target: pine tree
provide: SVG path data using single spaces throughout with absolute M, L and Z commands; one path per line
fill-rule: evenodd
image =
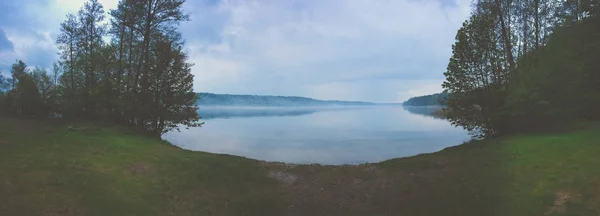
M 82 95 L 83 77 L 80 58 L 81 48 L 79 45 L 83 39 L 79 29 L 81 28 L 76 16 L 72 14 L 68 14 L 66 20 L 61 23 L 60 33 L 56 41 L 60 50 L 60 60 L 57 66 L 62 67 L 63 73 L 59 79 L 61 92 L 60 94 L 62 103 L 61 106 L 67 117 L 80 115 L 81 111 L 81 102 L 78 96 Z
M 78 18 L 80 23 L 81 43 L 83 54 L 83 67 L 84 75 L 83 98 L 83 104 L 84 112 L 90 114 L 95 112 L 97 108 L 97 105 L 95 101 L 95 97 L 98 90 L 98 73 L 97 69 L 98 65 L 97 52 L 103 45 L 103 40 L 102 38 L 105 34 L 105 26 L 100 24 L 105 18 L 103 6 L 96 0 L 88 0 L 78 12 Z

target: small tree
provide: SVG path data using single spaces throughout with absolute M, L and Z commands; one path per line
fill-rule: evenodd
M 19 60 L 17 60 L 11 67 L 11 76 L 12 74 L 11 87 L 12 89 L 16 88 L 16 85 L 19 78 L 27 73 L 27 66 L 23 61 Z
M 4 112 L 4 108 L 6 101 L 6 92 L 8 88 L 8 84 L 7 79 L 3 76 L 1 70 L 0 73 L 0 113 Z
M 0 71 L 0 94 L 2 94 L 6 92 L 7 90 L 8 92 L 9 86 L 9 80 L 2 75 L 2 71 Z
M 17 82 L 16 87 L 14 90 L 15 112 L 19 115 L 27 117 L 41 117 L 45 116 L 43 102 L 38 89 L 31 75 L 27 74 L 27 73 L 20 76 Z
M 45 69 L 37 68 L 35 68 L 32 73 L 31 75 L 34 82 L 39 91 L 41 97 L 45 103 L 49 100 L 52 94 L 52 90 L 54 89 L 54 84 L 51 77 L 48 74 Z

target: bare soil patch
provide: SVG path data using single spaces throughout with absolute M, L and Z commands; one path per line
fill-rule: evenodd
M 296 181 L 298 177 L 297 176 L 290 173 L 288 173 L 280 171 L 271 171 L 268 173 L 268 177 L 276 180 L 287 185 L 291 185 L 292 184 Z
M 555 200 L 553 205 L 549 210 L 544 213 L 545 216 L 550 215 L 556 213 L 565 213 L 566 211 L 566 205 L 567 203 L 575 198 L 575 196 L 570 193 L 566 192 L 558 192 L 557 191 Z
M 138 175 L 146 175 L 150 174 L 153 170 L 153 166 L 150 164 L 142 162 L 135 162 L 137 163 L 133 163 L 127 166 L 126 170 L 130 173 Z

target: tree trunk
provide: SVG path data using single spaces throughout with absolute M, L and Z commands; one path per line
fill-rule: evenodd
M 505 56 L 506 54 L 509 66 L 511 72 L 515 72 L 515 64 L 512 51 L 512 46 L 509 33 L 507 29 L 502 11 L 502 8 L 499 0 L 495 0 L 496 4 L 496 8 L 500 22 L 504 48 Z
M 535 11 L 534 16 L 535 34 L 535 48 L 537 49 L 539 46 L 540 26 L 541 28 L 539 21 L 539 0 L 534 0 L 534 8 L 533 8 Z

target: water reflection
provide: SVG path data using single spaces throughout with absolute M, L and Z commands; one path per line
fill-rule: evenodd
M 464 130 L 452 126 L 446 121 L 412 113 L 399 106 L 392 107 L 349 107 L 292 109 L 284 108 L 234 108 L 226 108 L 210 111 L 205 107 L 198 112 L 203 115 L 205 124 L 200 128 L 168 133 L 163 136 L 165 140 L 186 149 L 243 156 L 261 160 L 294 163 L 349 164 L 368 162 L 376 162 L 388 159 L 437 151 L 449 146 L 460 144 L 470 138 Z
M 443 114 L 442 116 L 441 110 L 444 108 L 441 106 L 403 106 L 403 109 L 413 114 L 415 114 L 434 118 L 439 119 L 444 119 Z
M 229 106 L 205 106 L 207 107 L 202 107 L 197 111 L 203 120 L 215 119 L 242 118 L 265 117 L 299 116 L 304 115 L 311 114 L 316 112 L 355 109 L 366 108 L 364 107 L 338 107 L 334 106 L 328 107 L 251 107 Z

